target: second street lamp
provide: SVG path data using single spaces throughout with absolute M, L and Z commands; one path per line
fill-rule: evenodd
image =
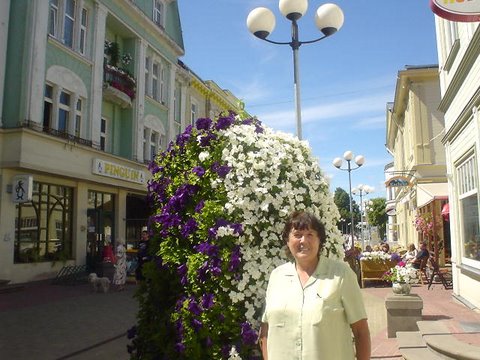
M 304 41 L 299 41 L 299 31 L 297 22 L 306 12 L 308 8 L 308 0 L 279 0 L 279 8 L 281 12 L 287 19 L 291 21 L 291 41 L 287 42 L 278 42 L 267 39 L 270 33 L 274 30 L 276 22 L 274 13 L 267 8 L 263 7 L 256 8 L 250 12 L 247 18 L 247 26 L 250 32 L 258 38 L 273 44 L 282 45 L 288 45 L 292 48 L 293 54 L 294 76 L 294 88 L 297 137 L 302 140 L 301 108 L 300 101 L 300 86 L 298 56 L 298 51 L 301 45 L 317 42 L 333 34 L 342 27 L 344 20 L 344 16 L 342 11 L 336 4 L 324 4 L 317 9 L 315 16 L 315 22 L 318 29 L 325 35 L 314 40 Z
M 361 218 L 360 223 L 360 228 L 362 247 L 362 251 L 364 248 L 364 209 L 363 196 L 365 196 L 369 193 L 373 192 L 373 188 L 367 185 L 359 184 L 356 188 L 352 189 L 352 193 L 356 195 L 358 194 L 360 198 L 360 214 Z
M 343 161 L 340 157 L 333 159 L 333 164 L 337 169 L 341 170 L 348 171 L 349 179 L 349 193 L 350 201 L 349 206 L 350 204 L 351 224 L 351 239 L 350 248 L 353 252 L 354 248 L 354 220 L 353 207 L 352 196 L 351 175 L 351 171 L 355 170 L 361 167 L 364 163 L 365 159 L 363 155 L 359 155 L 354 158 L 352 151 L 347 151 L 343 154 L 343 158 L 347 163 L 347 168 L 342 168 Z M 352 167 L 351 164 L 353 158 L 356 165 L 356 167 Z

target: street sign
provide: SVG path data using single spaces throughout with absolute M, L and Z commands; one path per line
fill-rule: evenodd
M 444 18 L 451 21 L 462 22 L 475 22 L 480 21 L 480 0 L 430 0 L 430 6 L 433 12 L 440 17 Z

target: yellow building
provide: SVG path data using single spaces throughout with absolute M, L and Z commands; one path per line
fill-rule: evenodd
M 445 150 L 441 142 L 444 131 L 444 123 L 443 114 L 437 109 L 440 102 L 440 89 L 438 73 L 438 66 L 431 66 L 409 66 L 398 72 L 394 102 L 387 104 L 386 121 L 387 121 L 386 144 L 387 150 L 393 155 L 393 164 L 386 167 L 387 177 L 386 184 L 388 196 L 387 211 L 390 217 L 388 233 L 395 237 L 399 245 L 407 246 L 410 242 L 418 246 L 419 242 L 425 241 L 429 243 L 429 250 L 437 252 L 442 264 L 446 257 L 450 257 L 450 242 L 448 224 L 441 215 L 442 209 L 448 202 Z M 423 234 L 415 227 L 415 222 L 418 217 L 425 218 L 427 222 L 431 222 L 431 231 L 427 234 Z

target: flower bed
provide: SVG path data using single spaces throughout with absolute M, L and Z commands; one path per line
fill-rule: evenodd
M 262 310 L 268 277 L 273 268 L 286 261 L 281 235 L 285 219 L 292 210 L 307 209 L 321 218 L 325 224 L 328 239 L 324 251 L 329 256 L 343 257 L 341 234 L 335 225 L 339 216 L 317 162 L 306 143 L 286 134 L 273 132 L 254 119 L 241 120 L 232 113 L 215 120 L 198 119 L 195 128 L 189 127 L 151 165 L 153 179 L 149 184 L 149 196 L 155 210 L 149 228 L 152 233 L 151 248 L 155 253 L 155 261 L 145 265 L 146 281 L 141 284 L 138 296 L 140 303 L 138 326 L 129 333 L 133 340 L 130 350 L 133 358 L 225 359 L 230 358 L 258 359 L 257 331 Z

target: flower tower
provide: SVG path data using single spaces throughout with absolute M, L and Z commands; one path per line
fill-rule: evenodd
M 273 268 L 287 261 L 281 236 L 286 217 L 294 210 L 306 209 L 317 215 L 326 224 L 327 240 L 324 251 L 329 256 L 343 258 L 342 237 L 336 226 L 339 214 L 320 170 L 317 159 L 313 157 L 307 143 L 287 134 L 273 132 L 255 119 L 240 119 L 232 112 L 213 121 L 206 118 L 198 119 L 195 127 L 190 126 L 149 166 L 154 178 L 149 184 L 149 196 L 154 210 L 149 227 L 152 234 L 150 248 L 154 260 L 144 266 L 145 280 L 140 286 L 137 294 L 140 304 L 138 323 L 130 332 L 132 343 L 129 350 L 133 359 L 260 359 L 256 343 L 268 277 Z

